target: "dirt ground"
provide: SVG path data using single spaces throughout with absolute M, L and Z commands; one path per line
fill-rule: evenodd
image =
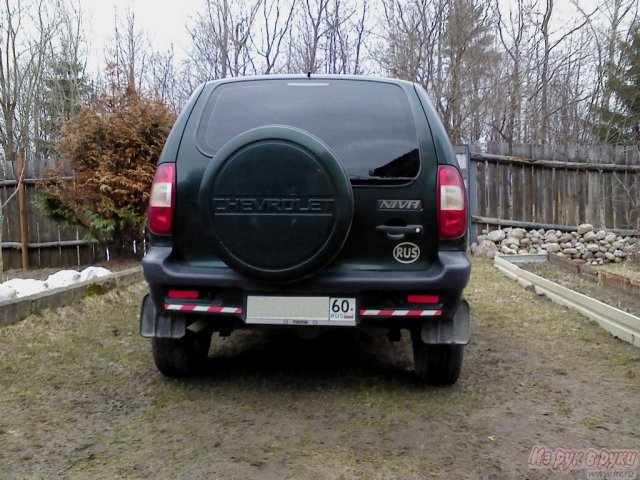
M 597 279 L 592 279 L 567 270 L 553 264 L 546 262 L 532 263 L 519 265 L 524 269 L 588 296 L 599 300 L 617 308 L 640 317 L 640 297 L 632 291 L 627 291 L 613 286 L 600 284 Z M 606 270 L 623 275 L 627 272 L 636 272 L 633 270 L 613 269 L 611 263 Z
M 540 443 L 552 448 L 640 448 L 640 350 L 616 339 L 585 318 L 521 288 L 495 270 L 489 261 L 474 260 L 473 280 L 466 291 L 473 313 L 472 340 L 467 349 L 462 377 L 454 387 L 434 388 L 417 384 L 408 369 L 411 357 L 407 336 L 399 343 L 387 343 L 384 334 L 338 334 L 315 340 L 302 340 L 282 334 L 243 333 L 215 343 L 208 376 L 183 380 L 166 380 L 154 369 L 148 341 L 138 336 L 137 311 L 146 286 L 140 283 L 125 290 L 85 299 L 76 306 L 45 312 L 0 330 L 0 478 L 118 479 L 123 478 L 218 479 L 417 479 L 587 478 L 585 470 L 567 474 L 527 468 L 531 447 Z

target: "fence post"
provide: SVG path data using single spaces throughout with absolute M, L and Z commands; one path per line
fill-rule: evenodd
M 21 248 L 22 267 L 25 271 L 29 269 L 28 231 L 28 224 L 26 198 L 25 183 L 24 184 L 25 164 L 25 160 L 23 155 L 18 155 L 18 167 L 19 177 L 17 186 L 18 191 L 20 226 Z
M 0 199 L 0 273 L 5 271 L 4 270 L 3 259 L 2 238 L 2 233 L 4 226 L 4 220 L 3 207 L 1 203 L 2 202 Z
M 477 225 L 473 223 L 473 217 L 477 215 L 477 163 L 472 159 L 471 154 L 474 150 L 474 144 L 466 145 L 466 150 L 468 166 L 468 200 L 469 234 L 469 243 L 477 242 L 478 231 L 477 230 Z

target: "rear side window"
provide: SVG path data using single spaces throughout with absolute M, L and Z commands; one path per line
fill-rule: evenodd
M 333 150 L 352 179 L 399 178 L 414 178 L 418 174 L 420 167 L 418 140 L 409 105 L 404 91 L 396 85 L 378 82 L 347 80 L 258 80 L 226 84 L 215 88 L 207 103 L 197 134 L 198 147 L 205 153 L 212 156 L 230 139 L 252 128 L 273 124 L 293 126 L 308 131 L 322 140 Z

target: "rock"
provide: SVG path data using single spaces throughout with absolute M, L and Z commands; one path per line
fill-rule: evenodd
M 557 253 L 561 251 L 561 247 L 556 243 L 548 243 L 544 245 L 544 246 L 548 253 Z
M 597 240 L 597 235 L 595 232 L 589 231 L 584 234 L 583 238 L 585 242 L 592 242 Z
M 558 240 L 561 243 L 568 243 L 574 240 L 574 238 L 572 235 L 568 234 L 565 233 L 560 236 Z
M 518 238 L 512 237 L 507 237 L 506 239 L 502 241 L 502 245 L 505 246 L 511 247 L 512 246 L 520 246 L 520 241 Z
M 587 245 L 586 246 L 587 251 L 594 253 L 599 252 L 600 248 L 599 245 L 592 243 Z
M 616 258 L 614 254 L 607 252 L 605 254 L 605 259 L 612 261 Z
M 492 242 L 488 240 L 484 240 L 483 242 L 476 246 L 475 251 L 473 251 L 473 256 L 479 257 L 494 258 L 498 251 L 498 247 Z
M 528 249 L 528 254 L 529 254 L 533 255 L 538 254 L 538 250 L 535 248 L 532 247 Z
M 582 258 L 586 260 L 592 259 L 594 255 L 593 254 L 592 252 L 588 251 L 583 253 L 582 254 Z
M 586 261 L 582 259 L 573 259 L 572 262 L 578 265 L 581 265 L 586 263 Z
M 481 233 L 482 235 L 486 235 L 488 233 L 487 229 L 482 229 Z
M 620 263 L 624 260 L 622 258 L 618 257 L 616 257 L 614 261 L 616 263 Z
M 615 241 L 616 239 L 616 235 L 612 233 L 611 233 L 604 235 L 603 239 L 609 243 L 611 243 Z
M 621 250 L 617 250 L 614 252 L 614 256 L 618 258 L 626 258 L 628 254 L 625 252 Z
M 553 233 L 547 233 L 544 238 L 547 243 L 558 243 L 558 237 Z
M 520 240 L 520 245 L 523 246 L 527 246 L 531 245 L 532 242 L 530 238 L 524 238 Z
M 577 233 L 580 235 L 584 235 L 585 233 L 593 231 L 593 225 L 591 224 L 586 223 L 578 226 Z
M 486 235 L 479 235 L 477 238 L 477 244 L 479 244 L 483 242 L 486 239 Z
M 495 230 L 491 231 L 486 235 L 486 239 L 491 241 L 495 243 L 497 243 L 505 239 L 506 235 L 504 231 L 499 229 L 500 230 Z
M 518 250 L 517 254 L 520 255 L 527 255 L 528 253 L 528 251 L 523 249 L 519 250 Z
M 523 239 L 526 235 L 527 233 L 525 229 L 519 228 L 514 228 L 509 232 L 509 236 L 518 239 Z
M 573 255 L 578 253 L 577 249 L 573 248 L 565 248 L 563 251 L 563 253 L 569 255 Z
M 594 255 L 595 258 L 601 260 L 605 258 L 605 254 L 602 252 L 596 252 Z
M 624 245 L 624 243 L 619 241 L 615 241 L 611 243 L 611 246 L 615 249 L 621 249 Z
M 512 249 L 507 246 L 502 246 L 501 251 L 504 254 L 508 255 L 512 255 L 516 254 L 516 250 Z
M 606 231 L 602 230 L 599 230 L 596 234 L 596 236 L 597 240 L 601 240 L 605 239 L 606 235 L 607 235 Z

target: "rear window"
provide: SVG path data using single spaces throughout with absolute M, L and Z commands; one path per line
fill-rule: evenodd
M 343 80 L 302 80 L 275 80 L 247 81 L 222 85 L 215 88 L 207 103 L 197 134 L 198 147 L 205 153 L 212 156 L 229 140 L 247 130 L 261 126 L 273 124 L 293 126 L 308 131 L 322 140 L 330 147 L 341 161 L 352 179 L 399 178 L 415 178 L 420 168 L 418 142 L 410 108 L 405 94 L 401 88 L 393 84 L 365 81 Z

